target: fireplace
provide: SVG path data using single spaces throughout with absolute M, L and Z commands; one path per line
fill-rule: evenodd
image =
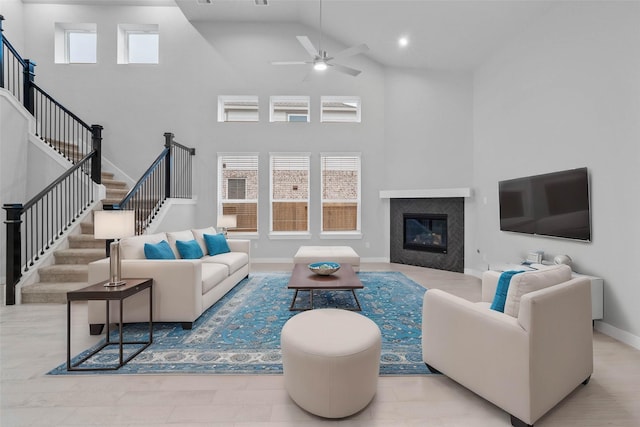
M 427 214 L 403 213 L 403 248 L 407 250 L 413 250 L 447 254 L 447 214 Z
M 414 198 L 391 198 L 390 203 L 390 262 L 395 263 L 413 265 L 450 271 L 459 272 L 464 272 L 464 197 L 419 197 Z

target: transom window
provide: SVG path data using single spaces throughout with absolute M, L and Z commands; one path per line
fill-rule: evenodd
M 159 64 L 159 26 L 156 24 L 118 24 L 118 64 Z
M 309 233 L 309 199 L 310 171 L 310 154 L 270 154 L 270 182 L 271 204 L 271 232 L 278 233 Z
M 55 63 L 78 64 L 93 64 L 97 63 L 97 25 L 94 23 L 80 23 L 76 24 L 68 23 L 56 23 L 54 32 L 55 58 Z
M 348 122 L 361 123 L 361 102 L 359 97 L 341 96 L 321 96 L 321 122 L 334 122 L 343 123 Z
M 270 122 L 309 122 L 310 97 L 306 96 L 270 96 Z
M 360 232 L 360 217 L 361 211 L 360 207 L 361 173 L 361 158 L 359 153 L 353 154 L 321 154 L 321 177 L 322 225 L 322 232 Z
M 218 122 L 255 122 L 259 121 L 259 111 L 258 96 L 218 96 Z
M 258 154 L 251 154 L 218 153 L 218 215 L 235 215 L 237 220 L 237 227 L 230 232 L 258 232 L 258 196 L 259 192 L 258 181 Z

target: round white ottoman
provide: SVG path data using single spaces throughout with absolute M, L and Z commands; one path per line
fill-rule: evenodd
M 283 327 L 281 335 L 282 358 L 285 388 L 292 399 L 302 408 L 316 415 L 328 418 L 341 418 L 354 414 L 367 406 L 376 393 L 381 351 L 381 334 L 377 325 L 367 317 L 350 311 L 330 308 L 305 311 L 289 319 Z

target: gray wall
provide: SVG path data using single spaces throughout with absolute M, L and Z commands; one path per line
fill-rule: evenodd
M 166 7 L 87 6 L 26 4 L 24 8 L 26 53 L 38 61 L 37 80 L 86 121 L 104 125 L 104 152 L 106 157 L 131 176 L 137 178 L 162 149 L 164 131 L 174 132 L 178 142 L 197 148 L 194 189 L 198 197 L 195 227 L 215 224 L 217 180 L 216 152 L 258 152 L 260 169 L 259 217 L 261 233 L 252 248 L 254 257 L 265 259 L 291 258 L 300 244 L 350 244 L 365 258 L 383 258 L 388 255 L 388 241 L 382 226 L 388 208 L 379 197 L 379 190 L 408 186 L 393 168 L 401 161 L 402 153 L 419 140 L 421 150 L 439 152 L 438 163 L 428 168 L 417 167 L 408 174 L 420 187 L 469 185 L 471 176 L 471 74 L 388 70 L 362 56 L 350 59 L 349 64 L 364 71 L 357 79 L 334 72 L 320 77 L 312 74 L 304 81 L 309 69 L 302 67 L 278 67 L 270 65 L 269 61 L 303 58 L 306 53 L 294 37 L 299 34 L 315 34 L 310 28 L 288 23 L 261 25 L 188 23 L 178 8 Z M 311 152 L 311 240 L 270 240 L 267 235 L 269 224 L 269 193 L 268 156 L 270 152 Z M 362 152 L 362 240 L 319 240 L 320 222 L 320 152 Z M 55 22 L 95 22 L 98 26 L 98 65 L 53 64 L 53 28 Z M 156 66 L 116 65 L 116 26 L 120 23 L 158 23 L 160 30 L 160 64 Z M 268 104 L 270 95 L 307 95 L 311 97 L 311 123 L 268 123 Z M 220 123 L 216 120 L 218 95 L 246 95 L 259 96 L 260 123 Z M 362 103 L 362 123 L 319 123 L 321 95 L 361 96 Z M 390 84 L 411 92 L 411 86 L 403 83 L 408 74 L 419 84 L 419 106 L 414 105 L 415 99 L 389 95 Z M 391 122 L 384 117 L 390 112 L 392 118 L 399 114 L 412 119 L 403 126 L 385 129 Z M 327 50 L 339 50 L 345 47 L 325 39 Z M 421 115 L 437 110 L 437 117 L 425 123 Z
M 636 343 L 640 334 L 639 289 L 632 267 L 640 255 L 638 213 L 640 110 L 639 4 L 635 2 L 566 2 L 532 23 L 474 72 L 388 69 L 364 58 L 355 58 L 350 64 L 365 70 L 359 78 L 331 74 L 304 82 L 305 70 L 270 66 L 267 61 L 293 59 L 304 54 L 294 35 L 310 32 L 304 27 L 288 24 L 263 26 L 201 24 L 196 30 L 175 7 L 99 7 L 24 4 L 24 55 L 37 60 L 38 81 L 88 122 L 105 125 L 105 155 L 134 178 L 138 176 L 161 149 L 163 131 L 173 131 L 180 142 L 198 148 L 195 189 L 198 195 L 196 227 L 214 223 L 216 185 L 215 154 L 220 151 L 260 152 L 260 225 L 263 231 L 253 250 L 256 258 L 290 257 L 302 241 L 270 241 L 265 234 L 268 226 L 268 152 L 301 151 L 312 152 L 312 186 L 319 188 L 319 151 L 361 151 L 363 163 L 363 241 L 348 241 L 364 257 L 388 257 L 388 201 L 379 200 L 380 189 L 474 187 L 474 196 L 465 200 L 465 267 L 481 272 L 490 263 L 518 261 L 530 250 L 543 250 L 550 256 L 567 253 L 575 260 L 575 270 L 605 278 L 605 320 L 611 332 Z M 503 179 L 582 166 L 588 166 L 592 177 L 593 242 L 589 244 L 504 233 L 498 230 L 497 182 Z M 53 24 L 57 22 L 97 22 L 99 33 L 99 65 L 53 65 Z M 117 23 L 156 23 L 160 24 L 160 66 L 116 65 L 115 43 Z M 356 95 L 363 99 L 362 124 L 318 124 L 320 95 Z M 216 97 L 233 94 L 259 95 L 261 123 L 216 123 Z M 269 95 L 311 95 L 311 124 L 267 123 Z M 314 237 L 321 227 L 317 210 L 311 218 Z M 5 24 L 7 37 L 23 39 L 10 33 L 20 26 Z M 314 192 L 311 203 L 318 207 L 320 193 Z
M 475 246 L 468 251 L 467 264 L 481 270 L 489 263 L 519 261 L 530 250 L 544 250 L 548 260 L 559 254 L 567 254 L 573 258 L 575 271 L 605 278 L 604 317 L 608 324 L 635 335 L 634 341 L 640 345 L 640 321 L 638 276 L 633 268 L 640 256 L 640 234 L 638 186 L 640 182 L 640 28 L 640 3 L 583 3 L 567 2 L 547 15 L 489 60 L 474 75 L 474 185 L 476 192 L 473 202 Z M 497 181 L 505 179 L 584 166 L 590 170 L 593 242 L 585 243 L 500 232 L 498 220 Z

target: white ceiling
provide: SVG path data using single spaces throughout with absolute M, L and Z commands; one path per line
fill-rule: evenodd
M 322 33 L 347 46 L 365 43 L 370 47 L 369 57 L 383 65 L 414 68 L 449 69 L 474 69 L 495 50 L 514 37 L 553 6 L 558 1 L 523 0 L 322 0 Z M 288 22 L 301 23 L 314 29 L 308 35 L 316 46 L 319 38 L 320 0 L 268 0 L 268 6 L 257 6 L 253 0 L 211 0 L 212 4 L 202 4 L 202 0 L 175 0 L 189 20 L 201 22 L 254 22 L 269 23 Z M 409 46 L 403 49 L 398 47 L 398 39 L 401 35 L 410 38 Z
M 347 46 L 365 43 L 370 47 L 369 58 L 387 66 L 440 69 L 474 69 L 498 48 L 516 36 L 530 24 L 562 0 L 322 0 L 322 28 L 325 35 Z M 299 34 L 291 35 L 308 35 L 317 47 L 319 36 L 320 0 L 268 0 L 268 6 L 257 6 L 254 0 L 210 0 L 211 4 L 205 4 L 205 0 L 169 0 L 23 0 L 24 3 L 109 4 L 147 5 L 152 6 L 177 4 L 191 22 L 232 22 L 245 23 L 256 22 L 276 25 L 281 22 L 302 24 L 311 27 L 311 34 Z M 410 39 L 408 47 L 400 49 L 397 42 L 402 35 Z

